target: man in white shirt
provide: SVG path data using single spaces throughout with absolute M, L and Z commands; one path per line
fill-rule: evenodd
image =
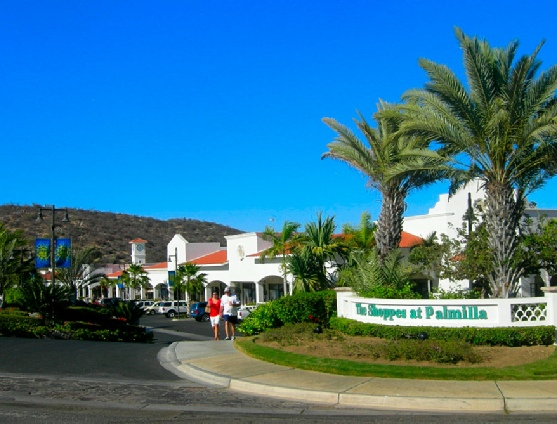
M 221 304 L 223 309 L 223 313 L 222 317 L 225 322 L 225 330 L 226 336 L 225 340 L 235 340 L 235 326 L 237 322 L 237 307 L 240 306 L 240 303 L 235 295 L 231 295 L 231 292 L 229 287 L 224 288 L 224 293 L 221 299 Z

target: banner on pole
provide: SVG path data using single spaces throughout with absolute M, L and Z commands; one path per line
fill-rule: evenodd
M 55 260 L 56 264 L 56 268 L 69 268 L 71 265 L 71 238 L 57 238 L 56 241 Z
M 36 268 L 46 268 L 50 267 L 50 251 L 51 239 L 37 238 L 36 241 L 35 248 Z
M 169 287 L 173 287 L 174 283 L 175 275 L 175 271 L 168 271 L 168 279 Z

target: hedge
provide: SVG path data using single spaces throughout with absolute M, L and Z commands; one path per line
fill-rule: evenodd
M 516 327 L 484 328 L 472 327 L 451 328 L 443 327 L 431 327 L 425 326 L 421 327 L 393 326 L 365 323 L 346 318 L 332 317 L 329 323 L 331 329 L 335 329 L 347 335 L 362 336 L 369 336 L 395 340 L 407 338 L 415 338 L 426 337 L 433 340 L 452 341 L 464 341 L 474 345 L 503 346 L 515 347 L 519 346 L 542 345 L 550 345 L 555 342 L 556 326 Z

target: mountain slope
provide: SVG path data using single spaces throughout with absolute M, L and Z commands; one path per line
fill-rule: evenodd
M 244 231 L 210 222 L 188 219 L 178 219 L 160 220 L 148 217 L 106 212 L 68 208 L 70 222 L 61 222 L 64 217 L 64 212 L 55 212 L 56 237 L 71 237 L 74 248 L 82 248 L 88 246 L 96 246 L 102 253 L 102 263 L 118 263 L 129 262 L 131 258 L 131 248 L 128 241 L 138 238 L 147 239 L 146 250 L 147 254 L 146 258 L 148 263 L 167 261 L 166 246 L 175 234 L 180 234 L 189 242 L 220 242 L 223 247 L 226 243 L 225 236 L 239 234 Z M 34 241 L 36 237 L 51 238 L 52 212 L 47 210 L 43 211 L 43 221 L 36 222 L 40 205 L 0 205 L 0 222 L 12 230 L 21 229 L 25 237 L 29 242 L 30 247 L 34 247 Z

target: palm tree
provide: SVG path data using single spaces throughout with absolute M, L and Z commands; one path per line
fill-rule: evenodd
M 0 223 L 0 300 L 3 299 L 4 291 L 18 284 L 21 276 L 25 273 L 34 272 L 34 267 L 33 258 L 25 253 L 30 251 L 27 248 L 27 243 L 24 239 L 21 231 L 11 231 L 4 228 L 4 224 Z
M 486 193 L 484 219 L 486 223 L 495 269 L 488 279 L 495 297 L 506 297 L 517 290 L 522 268 L 513 264 L 518 244 L 518 229 L 525 207 L 526 195 L 539 188 L 554 175 L 557 161 L 557 66 L 553 66 L 535 78 L 541 65 L 537 55 L 543 43 L 538 46 L 532 55 L 525 55 L 514 61 L 519 42 L 513 41 L 505 48 L 492 48 L 486 41 L 467 36 L 457 27 L 455 33 L 463 53 L 468 89 L 448 67 L 422 58 L 419 62 L 430 78 L 424 89 L 409 90 L 403 97 L 408 103 L 404 109 L 405 121 L 401 127 L 406 134 L 416 134 L 439 143 L 442 154 L 461 160 L 451 185 L 451 193 L 472 179 L 481 179 Z
M 263 263 L 267 257 L 271 259 L 281 255 L 282 260 L 283 282 L 284 294 L 288 294 L 286 278 L 287 273 L 286 264 L 286 256 L 297 243 L 297 231 L 300 226 L 300 223 L 285 221 L 281 232 L 277 234 L 272 227 L 266 227 L 262 235 L 263 240 L 272 242 L 272 246 L 262 252 L 261 253 L 261 259 Z
M 359 225 L 358 226 L 354 226 L 347 224 L 343 225 L 343 233 L 345 237 L 345 242 L 350 249 L 362 252 L 367 252 L 375 247 L 375 234 L 377 230 L 377 225 L 371 221 L 371 214 L 367 211 L 362 213 Z
M 305 227 L 305 232 L 301 240 L 302 248 L 308 252 L 305 257 L 313 256 L 313 260 L 315 260 L 318 272 L 318 278 L 320 282 L 320 289 L 324 289 L 332 287 L 336 284 L 333 276 L 336 271 L 334 264 L 345 261 L 348 254 L 348 248 L 342 237 L 335 237 L 334 233 L 336 228 L 334 221 L 334 217 L 326 217 L 324 220 L 321 212 L 317 214 L 317 221 L 307 223 Z
M 322 158 L 338 159 L 357 169 L 368 178 L 368 186 L 379 191 L 382 198 L 382 203 L 375 237 L 381 260 L 387 256 L 388 252 L 397 249 L 400 243 L 403 224 L 403 214 L 406 208 L 405 200 L 410 191 L 435 182 L 443 177 L 443 157 L 427 148 L 427 144 L 423 138 L 414 136 L 402 136 L 398 131 L 403 117 L 397 106 L 380 101 L 376 116 L 377 128 L 372 128 L 358 111 L 360 120 L 354 120 L 357 127 L 365 135 L 368 147 L 347 127 L 330 118 L 323 118 L 324 122 L 337 133 L 337 137 L 327 145 L 329 151 L 323 154 Z
M 109 279 L 106 275 L 104 275 L 99 279 L 100 295 L 102 297 L 104 297 L 104 289 L 105 291 L 105 288 L 108 293 L 108 289 L 115 287 L 117 284 L 117 280 L 113 279 Z
M 125 287 L 128 288 L 128 297 L 130 289 L 137 290 L 142 288 L 146 289 L 150 287 L 149 278 L 147 273 L 141 265 L 135 264 L 131 264 L 129 268 L 122 273 L 121 280 Z
M 189 300 L 197 293 L 199 293 L 207 282 L 206 278 L 207 274 L 200 272 L 201 267 L 191 262 L 187 262 L 183 265 L 179 266 L 175 278 L 174 284 L 181 291 L 186 293 Z
M 99 261 L 101 254 L 95 247 L 87 247 L 80 250 L 71 250 L 70 254 L 71 260 L 69 268 L 58 268 L 56 276 L 58 282 L 65 284 L 69 288 L 70 294 L 70 302 L 75 303 L 77 296 L 77 289 L 99 282 L 105 274 L 94 272 L 96 268 L 100 267 Z
M 321 270 L 315 256 L 307 249 L 304 249 L 293 252 L 289 257 L 286 266 L 287 271 L 293 275 L 293 292 L 313 292 L 321 290 L 323 284 L 322 283 Z

